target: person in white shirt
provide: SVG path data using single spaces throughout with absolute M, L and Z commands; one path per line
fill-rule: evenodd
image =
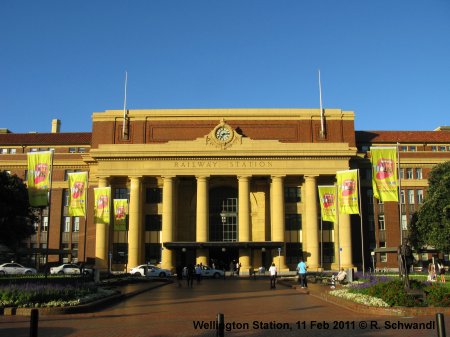
M 270 279 L 270 288 L 273 289 L 277 286 L 274 285 L 276 285 L 277 269 L 274 262 L 272 264 L 269 269 Z
M 345 268 L 341 268 L 341 269 L 337 275 L 336 277 L 338 282 L 340 283 L 344 281 L 347 276 L 347 274 L 344 269 Z

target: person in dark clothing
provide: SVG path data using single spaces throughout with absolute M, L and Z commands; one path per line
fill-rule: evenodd
M 195 272 L 194 268 L 195 267 L 191 264 L 187 266 L 187 283 L 188 287 L 193 287 L 193 281 Z

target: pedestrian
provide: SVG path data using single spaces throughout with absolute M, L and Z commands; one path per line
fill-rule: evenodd
M 239 276 L 241 265 L 242 264 L 238 261 L 236 264 L 236 272 L 237 276 Z
M 269 269 L 270 279 L 270 287 L 271 289 L 275 289 L 276 287 L 277 267 L 276 269 L 275 263 L 272 263 L 272 264 Z
M 176 267 L 177 280 L 178 286 L 178 287 L 182 287 L 183 271 L 183 267 L 179 263 Z
M 438 266 L 440 278 L 440 280 L 443 284 L 444 283 L 446 282 L 445 277 L 445 267 L 443 262 L 442 260 L 438 262 Z
M 234 260 L 230 262 L 230 270 L 231 276 L 234 276 L 235 265 L 235 261 Z
M 197 264 L 195 268 L 195 277 L 196 275 L 197 284 L 200 284 L 202 276 L 201 272 L 202 270 L 202 268 L 200 264 Z
M 297 266 L 297 270 L 299 275 L 299 282 L 301 286 L 301 288 L 307 288 L 307 283 L 306 279 L 307 273 L 307 266 L 303 259 L 300 259 L 300 261 Z
M 430 263 L 428 266 L 428 274 L 427 281 L 434 282 L 436 281 L 436 269 L 434 263 Z
M 194 266 L 191 264 L 187 266 L 187 283 L 188 287 L 193 287 L 193 280 L 195 271 L 194 270 Z

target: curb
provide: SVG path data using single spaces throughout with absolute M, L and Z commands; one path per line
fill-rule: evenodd
M 28 308 L 21 308 L 9 307 L 3 308 L 3 315 L 31 316 L 31 311 L 36 308 L 39 312 L 39 315 L 54 315 L 63 314 L 84 313 L 91 312 L 99 308 L 102 308 L 132 297 L 140 294 L 147 291 L 161 287 L 174 282 L 169 282 L 153 283 L 148 286 L 132 292 L 126 293 L 120 293 L 113 295 L 91 302 L 74 306 L 62 307 Z

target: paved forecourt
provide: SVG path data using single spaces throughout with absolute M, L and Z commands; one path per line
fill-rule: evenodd
M 436 336 L 435 316 L 410 317 L 378 316 L 357 312 L 326 302 L 315 296 L 320 290 L 319 285 L 310 285 L 310 294 L 279 285 L 271 290 L 269 280 L 259 280 L 230 278 L 225 280 L 203 280 L 200 284 L 194 283 L 193 288 L 187 288 L 185 282 L 180 289 L 175 283 L 145 292 L 112 306 L 93 313 L 41 316 L 39 322 L 39 336 L 54 337 L 82 337 L 197 336 L 216 336 L 216 320 L 218 312 L 224 315 L 225 329 L 224 336 L 346 336 L 351 335 L 374 336 Z M 1 316 L 0 321 L 0 337 L 21 337 L 29 336 L 29 318 L 18 316 Z M 450 331 L 450 318 L 446 317 L 446 330 Z

